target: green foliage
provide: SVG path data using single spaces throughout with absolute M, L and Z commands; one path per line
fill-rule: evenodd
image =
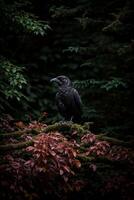
M 32 8 L 32 2 L 28 1 L 25 2 L 25 3 L 22 1 L 14 1 L 11 5 L 10 1 L 8 5 L 4 4 L 4 0 L 2 6 L 0 9 L 1 9 L 3 14 L 5 15 L 5 19 L 6 19 L 8 23 L 12 23 L 13 27 L 13 29 L 10 24 L 8 27 L 14 31 L 19 32 L 23 31 L 25 33 L 31 33 L 36 35 L 40 35 L 42 36 L 46 35 L 48 30 L 51 30 L 50 26 L 49 26 L 47 21 L 40 20 L 35 14 L 31 13 L 31 10 L 33 9 L 29 9 L 30 12 L 26 12 L 25 10 L 27 6 Z M 15 30 L 16 28 L 17 26 L 17 30 Z
M 32 33 L 36 35 L 40 35 L 42 36 L 46 35 L 48 30 L 52 30 L 51 29 L 47 22 L 39 20 L 38 19 L 37 17 L 36 17 L 32 14 L 24 12 L 17 12 L 19 13 L 15 13 L 14 17 L 12 18 L 13 22 L 19 25 L 21 29 L 22 27 L 24 31 L 30 33 Z
M 0 11 L 1 21 L 0 25 L 1 29 L 0 43 L 1 47 L 0 58 L 1 75 L 0 80 L 1 85 L 0 88 L 1 95 L 0 100 L 0 108 L 5 112 L 9 112 L 5 109 L 11 108 L 9 109 L 18 109 L 17 107 L 15 108 L 12 104 L 10 99 L 13 99 L 15 102 L 20 101 L 17 105 L 21 105 L 24 109 L 24 110 L 28 109 L 29 105 L 29 101 L 33 101 L 33 97 L 31 94 L 31 98 L 27 97 L 28 93 L 25 94 L 27 81 L 29 82 L 29 80 L 26 80 L 27 74 L 24 75 L 24 71 L 26 72 L 23 67 L 26 63 L 23 64 L 22 57 L 26 57 L 29 53 L 25 54 L 27 47 L 24 47 L 23 53 L 21 54 L 22 47 L 25 42 L 27 43 L 26 39 L 28 35 L 33 35 L 42 37 L 47 34 L 48 30 L 51 29 L 49 25 L 48 21 L 40 19 L 33 11 L 33 4 L 30 0 L 26 1 L 18 0 L 16 1 L 0 1 Z
M 65 52 L 73 52 L 77 53 L 79 51 L 79 47 L 68 47 L 68 48 L 63 50 L 63 54 Z
M 89 88 L 89 87 L 92 88 L 96 88 L 96 87 L 101 89 L 105 89 L 107 91 L 114 89 L 118 89 L 118 87 L 123 86 L 121 87 L 126 88 L 126 83 L 121 80 L 121 78 L 117 78 L 113 77 L 112 80 L 107 81 L 103 80 L 98 81 L 100 80 L 91 79 L 82 81 L 75 81 L 74 84 L 75 87 L 80 89 Z
M 27 82 L 23 74 L 23 68 L 15 65 L 8 60 L 2 57 L 1 56 L 0 61 L 1 76 L 0 81 L 0 92 L 7 98 L 5 99 L 12 98 L 17 98 L 15 99 L 20 100 L 22 96 L 24 96 L 22 92 L 21 91 L 23 87 L 27 84 Z
M 117 88 L 121 86 L 125 88 L 126 88 L 126 83 L 124 83 L 121 79 L 117 78 L 114 78 L 110 81 L 109 81 L 105 84 L 100 87 L 103 88 L 107 90 L 108 91 L 112 89 Z

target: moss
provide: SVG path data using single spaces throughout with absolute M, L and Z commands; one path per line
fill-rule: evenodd
M 44 130 L 44 132 L 48 133 L 49 132 L 59 131 L 62 132 L 67 132 L 68 130 L 68 134 L 69 133 L 73 131 L 77 131 L 80 135 L 85 133 L 87 130 L 85 130 L 83 126 L 79 124 L 77 124 L 70 122 L 58 122 L 60 123 L 56 123 L 52 125 L 47 126 Z
M 35 142 L 31 141 L 28 141 L 24 142 L 20 142 L 16 144 L 10 144 L 0 145 L 0 151 L 6 151 L 20 149 L 26 148 L 28 146 L 34 145 L 32 144 Z
M 38 131 L 34 130 L 21 130 L 17 131 L 8 133 L 4 133 L 0 134 L 0 138 L 2 139 L 5 138 L 3 139 L 11 137 L 17 138 L 21 136 L 22 135 L 30 133 L 33 134 L 38 134 Z
M 75 131 L 78 133 L 77 137 L 81 136 L 89 132 L 89 126 L 85 125 L 85 123 L 82 127 L 82 125 L 70 122 L 65 122 L 63 123 L 56 123 L 52 125 L 49 125 L 42 131 L 45 135 L 45 133 L 54 132 L 58 131 L 63 133 L 63 135 L 66 131 L 68 134 L 74 131 Z M 121 140 L 116 139 L 111 137 L 106 136 L 106 134 L 98 134 L 100 135 L 96 135 L 96 137 L 97 139 L 107 141 L 111 143 L 116 145 L 120 145 L 128 147 L 133 147 L 134 143 L 134 141 L 129 142 L 125 142 Z M 33 129 L 35 130 L 29 130 L 17 131 L 9 133 L 1 134 L 0 137 L 3 139 L 10 137 L 20 137 L 20 136 L 25 134 L 29 134 L 29 133 L 33 135 L 33 140 L 36 136 L 36 135 L 40 134 L 40 131 Z M 28 146 L 33 145 L 33 141 L 28 141 L 24 142 L 19 142 L 16 144 L 6 144 L 0 145 L 0 150 L 3 151 L 18 149 L 25 148 Z M 81 149 L 82 151 L 84 150 L 82 149 Z M 71 138 L 71 133 L 70 136 Z
M 112 144 L 116 145 L 120 145 L 126 147 L 130 147 L 130 148 L 134 146 L 134 141 L 126 142 L 115 138 L 109 137 L 105 135 L 97 135 L 97 137 L 96 135 L 97 139 L 102 140 L 104 140 Z

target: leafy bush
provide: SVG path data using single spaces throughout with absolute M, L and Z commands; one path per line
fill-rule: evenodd
M 1 91 L 6 97 L 7 98 L 12 98 L 14 97 L 18 99 L 16 100 L 20 100 L 20 99 L 23 95 L 21 91 L 21 90 L 23 87 L 27 82 L 25 78 L 22 73 L 23 68 L 15 65 L 13 64 L 9 61 L 4 58 L 1 58 L 0 60 L 1 74 L 2 72 L 1 83 Z
M 99 199 L 108 196 L 116 191 L 116 196 L 120 195 L 122 199 L 128 195 L 128 199 L 132 196 L 128 194 L 129 188 L 132 188 L 132 181 L 129 177 L 129 173 L 133 168 L 133 157 L 131 149 L 121 146 L 121 142 L 121 141 L 107 137 L 103 134 L 96 135 L 90 132 L 85 126 L 81 126 L 77 124 L 58 124 L 49 125 L 36 121 L 26 124 L 21 121 L 14 123 L 14 127 L 19 129 L 19 131 L 0 134 L 2 145 L 0 143 L 0 148 L 4 155 L 0 156 L 0 186 L 2 190 L 0 196 L 3 200 L 8 198 L 13 199 L 37 199 L 52 198 L 61 199 L 63 196 L 68 199 L 72 199 L 72 196 L 77 197 L 78 195 L 82 196 L 86 200 L 91 196 L 93 200 L 97 198 L 95 194 L 99 195 Z M 124 193 L 124 188 L 127 185 L 127 189 Z M 120 145 L 114 145 L 114 142 L 120 144 Z M 111 145 L 107 140 L 112 141 Z M 123 165 L 123 169 L 119 167 Z M 115 185 L 115 180 L 116 182 L 116 188 Z M 122 186 L 124 182 L 124 187 Z
M 27 81 L 23 74 L 23 68 L 22 66 L 18 66 L 12 63 L 8 60 L 2 57 L 0 57 L 0 70 L 1 68 L 0 77 L 0 109 L 4 111 L 3 112 L 7 109 L 5 108 L 10 108 L 11 106 L 9 102 L 9 99 L 15 99 L 18 101 L 19 101 L 23 98 L 26 99 L 26 96 L 23 94 L 22 89 L 24 89 L 27 83 Z
M 15 15 L 12 20 L 13 20 L 13 22 L 19 25 L 21 29 L 22 28 L 25 32 L 31 33 L 36 35 L 40 35 L 43 36 L 47 34 L 47 30 L 51 30 L 51 29 L 47 22 L 39 20 L 39 19 L 32 14 L 24 12 L 20 13 L 19 11 L 19 13 L 15 13 Z

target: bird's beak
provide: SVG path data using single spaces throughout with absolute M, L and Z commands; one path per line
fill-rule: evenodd
M 60 82 L 57 78 L 54 78 L 50 80 L 50 82 L 54 82 L 58 84 L 59 86 Z
M 49 81 L 51 82 L 57 82 L 58 81 L 57 78 L 54 78 Z

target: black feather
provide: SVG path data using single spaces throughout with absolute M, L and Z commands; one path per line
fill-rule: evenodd
M 58 87 L 58 90 L 56 94 L 56 102 L 58 109 L 60 113 L 65 119 L 66 120 L 71 120 L 75 122 L 80 122 L 81 118 L 82 110 L 82 102 L 80 96 L 78 92 L 75 88 L 73 88 L 72 84 L 69 78 L 65 76 L 59 76 L 51 80 L 51 82 L 56 82 Z

